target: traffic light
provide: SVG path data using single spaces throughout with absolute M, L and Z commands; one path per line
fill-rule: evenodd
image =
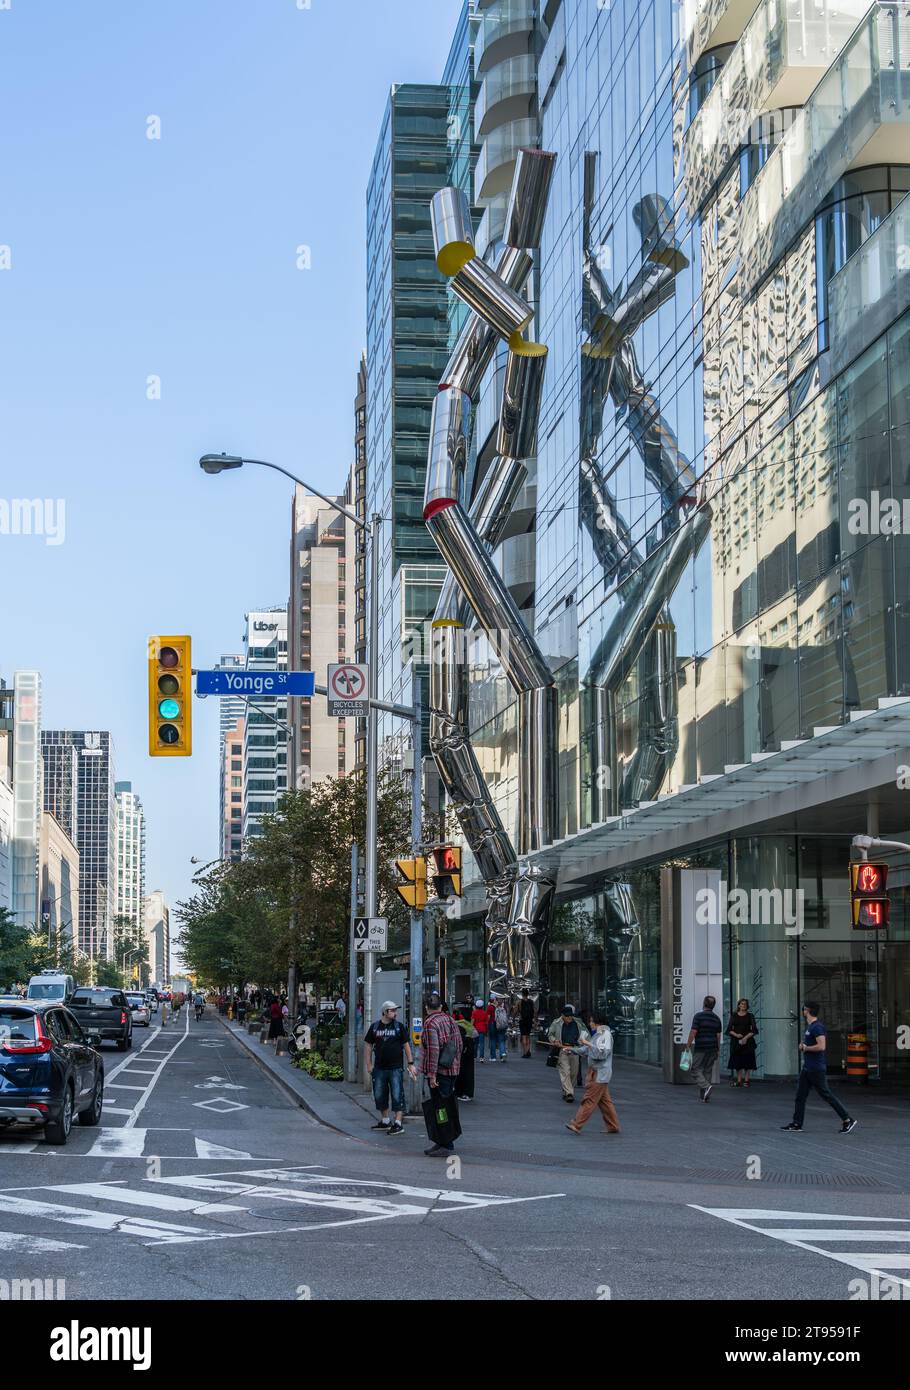
M 432 851 L 433 872 L 432 879 L 435 896 L 443 901 L 461 896 L 461 849 L 455 846 L 445 845 L 436 847 Z
M 415 859 L 403 860 L 395 860 L 395 867 L 403 882 L 395 885 L 396 891 L 403 901 L 413 910 L 418 912 L 422 910 L 427 903 L 426 862 L 422 856 Z
M 852 922 L 854 929 L 885 929 L 889 923 L 890 903 L 887 893 L 887 864 L 859 861 L 850 863 Z
M 148 682 L 149 756 L 190 756 L 192 752 L 192 684 L 191 636 L 150 636 L 148 644 Z

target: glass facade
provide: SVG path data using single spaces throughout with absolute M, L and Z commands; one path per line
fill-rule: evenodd
M 760 7 L 748 25 L 721 1 L 699 7 L 686 33 L 672 0 L 615 0 L 608 6 L 564 0 L 537 10 L 538 93 L 526 140 L 559 155 L 538 261 L 535 338 L 549 347 L 536 465 L 533 596 L 524 606 L 559 689 L 559 835 L 567 839 L 600 826 L 606 849 L 611 818 L 709 780 L 909 694 L 905 620 L 910 541 L 901 529 L 874 524 L 881 499 L 907 499 L 910 336 L 903 198 L 908 168 L 895 157 L 907 103 L 892 71 L 904 37 L 892 5 L 864 18 L 847 4 L 826 11 L 824 38 L 800 30 L 801 3 Z M 840 1068 L 849 1031 L 867 1033 L 874 1075 L 910 1075 L 910 1054 L 895 1043 L 910 1014 L 903 899 L 908 866 L 894 861 L 895 917 L 890 935 L 852 931 L 846 872 L 851 834 L 866 831 L 869 800 L 887 803 L 893 788 L 871 784 L 840 814 L 791 812 L 787 826 L 749 825 L 676 861 L 719 869 L 730 890 L 800 892 L 804 927 L 792 934 L 778 921 L 723 924 L 725 1008 L 745 994 L 763 1020 L 758 1062 L 765 1075 L 788 1075 L 795 1067 L 794 1020 L 801 999 L 819 996 L 838 1039 L 831 1056 Z M 546 1004 L 607 1002 L 622 1052 L 657 1064 L 667 1002 L 666 962 L 661 957 L 661 869 L 668 861 L 644 832 L 621 879 L 609 875 L 581 899 L 559 885 L 550 941 Z M 519 770 L 514 697 L 493 656 L 470 666 L 470 735 L 501 815 L 515 838 Z M 499 2 L 494 23 L 483 23 L 480 64 L 492 65 L 501 23 L 524 23 L 525 6 Z M 498 413 L 496 371 L 489 372 L 476 410 L 477 423 Z M 724 44 L 708 41 L 723 19 Z

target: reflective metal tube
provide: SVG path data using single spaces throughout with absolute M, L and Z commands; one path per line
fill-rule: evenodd
M 513 340 L 513 346 L 508 354 L 496 448 L 501 456 L 513 459 L 523 459 L 537 455 L 537 433 L 547 354 L 547 349 L 539 344 Z
M 536 250 L 539 246 L 556 159 L 556 153 L 526 147 L 519 150 L 506 216 L 504 240 L 512 247 Z
M 488 264 L 476 257 L 464 265 L 450 281 L 452 289 L 486 324 L 507 341 L 522 330 L 532 317 L 532 310 Z
M 443 383 L 463 389 L 474 399 L 499 340 L 498 334 L 486 323 L 472 315 L 463 327 L 443 374 Z M 496 265 L 496 272 L 515 293 L 521 292 L 534 262 L 528 252 L 506 246 Z
M 470 440 L 471 401 L 465 392 L 450 387 L 438 392 L 433 402 L 430 431 L 430 442 L 425 484 L 424 513 L 426 518 L 435 508 L 457 500 L 467 462 Z
M 443 275 L 451 278 L 469 260 L 475 256 L 473 227 L 467 195 L 461 188 L 445 187 L 433 195 L 430 207 L 432 228 L 437 266 Z

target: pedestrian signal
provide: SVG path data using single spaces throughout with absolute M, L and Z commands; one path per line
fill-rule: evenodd
M 461 875 L 461 849 L 455 846 L 445 845 L 434 848 L 432 852 L 433 870 L 432 880 L 435 896 L 440 899 L 446 900 L 462 896 Z
M 874 930 L 887 928 L 890 916 L 890 902 L 887 892 L 888 865 L 866 861 L 858 861 L 850 864 L 852 922 L 854 929 Z

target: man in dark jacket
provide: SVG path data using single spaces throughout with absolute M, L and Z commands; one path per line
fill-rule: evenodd
M 718 1058 L 722 1024 L 720 1019 L 714 1011 L 716 1003 L 715 996 L 705 996 L 701 1010 L 694 1015 L 687 1044 L 692 1050 L 693 1058 L 691 1070 L 692 1079 L 699 1086 L 699 1100 L 708 1102 L 713 1086 L 713 1071 Z
M 425 999 L 422 1044 L 422 1067 L 433 1101 L 454 1099 L 455 1083 L 459 1073 L 462 1050 L 462 1031 L 449 1015 L 443 1011 L 440 996 L 434 993 Z M 441 1157 L 453 1152 L 454 1144 L 442 1145 L 435 1143 L 424 1151 L 427 1156 Z

